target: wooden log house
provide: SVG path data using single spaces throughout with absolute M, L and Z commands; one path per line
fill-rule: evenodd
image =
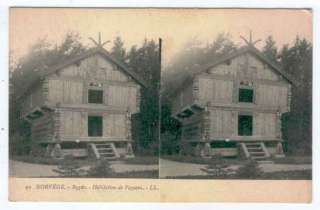
M 146 86 L 143 80 L 133 71 L 120 62 L 115 59 L 105 50 L 100 46 L 89 50 L 83 54 L 46 70 L 37 80 L 25 93 L 22 97 L 22 108 L 21 117 L 27 120 L 31 123 L 31 131 L 34 148 L 38 148 L 46 156 L 62 157 L 66 155 L 71 155 L 79 157 L 93 156 L 97 158 L 104 158 L 133 157 L 131 130 L 131 115 L 135 113 L 139 112 L 140 98 L 140 88 Z
M 281 129 L 281 115 L 290 111 L 291 86 L 298 84 L 292 77 L 269 60 L 250 43 L 248 45 L 214 62 L 199 68 L 186 78 L 172 95 L 172 110 L 173 116 L 181 122 L 182 126 L 181 148 L 183 154 L 192 154 L 198 156 L 207 157 L 215 155 L 228 156 L 241 156 L 258 160 L 264 160 L 272 156 L 283 156 Z

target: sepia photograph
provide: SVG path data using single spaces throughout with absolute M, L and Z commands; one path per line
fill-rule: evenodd
M 212 10 L 193 10 L 189 13 L 180 10 L 181 16 L 188 20 L 184 25 L 184 33 L 177 33 L 168 43 L 185 41 L 181 47 L 172 54 L 165 50 L 167 42 L 164 38 L 164 53 L 163 57 L 167 58 L 162 75 L 162 114 L 160 178 L 190 179 L 311 179 L 312 169 L 312 50 L 312 10 L 242 9 L 214 9 Z
M 126 15 L 125 11 L 61 9 L 12 8 L 10 14 L 12 25 L 10 25 L 10 97 L 10 176 L 17 177 L 83 177 L 158 178 L 157 134 L 159 109 L 158 108 L 160 68 L 159 41 L 157 37 L 135 36 L 135 32 L 128 29 L 126 24 L 115 26 L 109 18 L 122 18 L 125 22 Z M 98 22 L 92 28 L 91 21 Z M 28 26 L 24 25 L 27 19 Z
M 312 202 L 313 144 L 312 132 L 313 42 L 313 10 L 306 8 L 285 9 L 281 8 L 89 8 L 10 7 L 9 12 L 9 62 L 8 76 L 9 116 L 8 142 L 9 148 L 9 200 L 14 201 L 94 201 L 175 202 Z

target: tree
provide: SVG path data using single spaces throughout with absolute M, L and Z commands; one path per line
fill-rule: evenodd
M 49 68 L 49 67 L 75 56 L 82 53 L 87 49 L 80 41 L 80 36 L 75 33 L 70 32 L 66 34 L 64 39 L 60 45 L 56 45 L 54 46 L 45 39 L 41 39 L 36 42 L 29 50 L 27 54 L 17 62 L 15 69 L 13 71 L 13 83 L 15 91 L 19 94 L 23 93 L 28 87 L 38 76 Z
M 312 44 L 305 39 L 297 37 L 292 47 L 287 45 L 283 46 L 280 55 L 280 61 L 282 68 L 293 76 L 299 83 L 297 86 L 293 86 L 292 90 L 291 111 L 287 117 L 287 124 L 282 125 L 288 129 L 286 132 L 289 152 L 299 154 L 310 155 L 312 150 L 312 111 Z
M 265 44 L 262 50 L 262 52 L 267 58 L 275 63 L 279 62 L 278 61 L 278 51 L 276 45 L 276 43 L 271 35 L 270 35 L 266 38 L 265 43 Z
M 30 126 L 28 122 L 20 119 L 20 113 L 21 107 L 20 98 L 27 89 L 34 83 L 37 78 L 51 66 L 60 63 L 85 51 L 86 47 L 80 41 L 80 37 L 78 34 L 70 32 L 65 37 L 61 44 L 54 46 L 45 39 L 40 39 L 31 47 L 26 55 L 19 60 L 14 62 L 11 59 L 10 63 L 15 65 L 10 65 L 11 69 L 10 88 L 10 97 L 11 95 L 10 104 L 11 109 L 10 112 L 10 118 L 12 122 L 9 126 L 12 126 L 10 134 L 10 144 L 13 144 L 10 148 L 14 149 L 23 146 L 23 150 L 30 151 L 24 147 L 30 144 Z
M 128 57 L 128 65 L 138 74 L 139 74 L 148 85 L 148 87 L 141 89 L 141 97 L 140 112 L 138 116 L 137 116 L 139 124 L 138 139 L 138 144 L 140 149 L 145 150 L 143 149 L 149 150 L 153 146 L 157 147 L 159 143 L 158 131 L 159 123 L 158 121 L 159 117 L 159 96 L 160 74 L 159 50 L 158 46 L 154 40 L 149 40 L 145 39 L 141 47 L 133 46 L 129 52 Z
M 181 125 L 179 121 L 171 116 L 171 107 L 167 104 L 162 104 L 161 109 L 161 153 L 164 154 L 170 154 L 168 155 L 174 154 L 179 152 L 179 139 L 181 135 Z
M 126 49 L 124 47 L 124 42 L 122 40 L 120 36 L 117 36 L 113 42 L 113 46 L 111 50 L 111 55 L 116 59 L 124 63 L 126 63 Z

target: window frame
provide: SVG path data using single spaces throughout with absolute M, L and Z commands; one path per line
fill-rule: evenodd
M 87 103 L 90 104 L 105 104 L 105 91 L 103 87 L 103 84 L 101 83 L 90 82 L 88 83 L 87 94 Z M 90 99 L 90 91 L 101 91 L 102 93 L 101 103 L 90 102 L 89 97 Z
M 255 102 L 255 96 L 256 92 L 255 91 L 255 85 L 253 81 L 245 80 L 241 80 L 243 81 L 239 81 L 237 91 L 237 95 L 238 95 L 237 99 L 238 103 L 243 103 L 254 104 Z M 252 90 L 252 101 L 240 101 L 240 90 L 243 89 Z M 241 84 L 242 82 L 248 84 Z M 244 81 L 246 82 L 243 82 Z
M 87 136 L 90 137 L 103 137 L 103 125 L 104 119 L 103 115 L 95 114 L 89 114 L 87 117 Z M 101 135 L 90 135 L 91 132 L 89 131 L 90 129 L 90 123 L 89 125 L 90 120 L 89 119 L 94 117 L 98 117 L 101 118 Z
M 237 130 L 238 136 L 253 136 L 254 131 L 253 128 L 254 130 L 253 124 L 254 126 L 254 116 L 252 114 L 246 113 L 239 113 L 238 116 L 238 128 Z M 240 118 L 242 117 L 247 117 L 251 118 L 251 128 L 250 132 L 252 133 L 248 134 L 244 133 L 241 132 L 241 135 L 239 131 L 240 131 Z

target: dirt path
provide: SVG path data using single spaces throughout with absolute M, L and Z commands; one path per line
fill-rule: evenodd
M 260 164 L 260 169 L 261 167 L 262 171 L 267 173 L 269 172 L 286 171 L 294 171 L 307 170 L 311 170 L 312 168 L 311 164 L 277 164 Z
M 179 176 L 193 176 L 202 175 L 206 175 L 208 174 L 200 169 L 206 168 L 205 167 L 206 165 L 197 164 L 185 163 L 174 161 L 164 159 L 160 159 L 159 164 L 160 164 L 160 168 L 159 173 L 160 178 L 164 178 L 170 176 L 170 177 Z
M 163 178 L 167 177 L 184 176 L 197 176 L 206 175 L 208 174 L 200 169 L 205 169 L 206 165 L 204 164 L 200 164 L 186 163 L 175 161 L 168 160 L 164 159 L 160 159 L 160 177 Z M 304 165 L 298 164 L 259 164 L 260 167 L 263 172 L 269 172 L 288 171 L 305 170 L 309 170 L 312 168 L 311 164 L 302 164 Z M 239 165 L 230 165 L 228 168 L 235 170 L 242 166 Z
M 57 177 L 60 175 L 53 171 L 53 169 L 57 169 L 57 166 L 53 165 L 37 164 L 22 162 L 20 161 L 10 160 L 9 165 L 10 165 L 9 174 L 12 177 Z M 119 162 L 114 162 L 116 163 L 111 163 L 112 167 L 116 173 L 130 172 L 135 171 L 145 171 L 158 170 L 158 165 L 151 165 L 131 164 L 127 164 Z M 87 169 L 90 167 L 88 166 L 84 166 L 83 169 Z
M 137 171 L 148 171 L 155 170 L 159 169 L 159 174 L 160 178 L 180 176 L 191 176 L 206 175 L 208 174 L 200 169 L 205 169 L 206 165 L 202 164 L 183 163 L 181 162 L 168 160 L 164 159 L 160 159 L 159 165 L 126 164 L 121 162 L 116 162 L 111 164 L 115 172 L 119 173 Z M 9 175 L 12 177 L 57 177 L 60 175 L 52 171 L 58 167 L 54 165 L 35 164 L 12 160 L 8 161 L 10 166 L 9 171 Z M 312 168 L 311 164 L 301 164 L 297 165 L 291 164 L 259 164 L 263 172 L 291 171 L 302 170 L 309 170 Z M 230 168 L 237 169 L 240 165 L 231 165 Z
M 9 162 L 9 175 L 12 177 L 55 177 L 59 176 L 58 174 L 52 171 L 52 169 L 56 169 L 57 167 L 53 165 L 34 164 L 30 163 L 23 162 L 19 161 L 11 160 Z

